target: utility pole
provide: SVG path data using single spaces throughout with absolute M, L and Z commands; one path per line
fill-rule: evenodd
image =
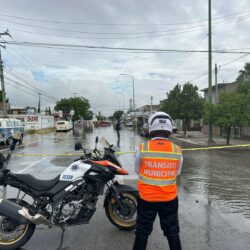
M 75 99 L 79 93 L 74 92 L 72 93 L 74 96 Z
M 208 38 L 208 60 L 209 58 L 208 65 L 208 71 L 209 75 L 208 80 L 208 95 L 209 103 L 212 104 L 212 19 L 211 0 L 208 0 Z M 213 142 L 212 129 L 212 123 L 210 120 L 209 124 L 208 133 L 208 143 L 212 143 Z
M 2 95 L 3 107 L 4 117 L 7 117 L 6 96 L 4 80 L 3 67 L 3 63 L 1 55 L 1 47 L 5 48 L 5 46 L 0 45 L 0 72 L 1 76 L 0 77 L 1 81 Z M 11 36 L 8 31 L 8 30 L 3 33 L 0 33 L 0 37 L 2 36 L 6 36 L 6 35 L 10 37 L 11 37 Z
M 153 96 L 151 96 L 151 115 L 152 113 L 153 108 L 152 110 L 153 101 Z
M 41 93 L 37 93 L 39 94 L 38 109 L 38 113 L 42 112 L 41 111 Z
M 123 98 L 123 112 L 125 112 L 124 103 L 124 94 L 122 94 Z
M 6 119 L 7 115 L 6 101 L 5 86 L 4 81 L 3 68 L 3 64 L 1 54 L 1 46 L 0 49 L 0 66 L 1 82 L 2 94 L 3 110 L 4 116 Z
M 133 84 L 133 109 L 135 113 L 135 97 L 134 84 L 134 78 L 135 77 L 131 76 Z
M 215 83 L 216 97 L 216 103 L 218 103 L 219 99 L 218 88 L 218 84 L 217 79 L 218 71 L 217 62 L 215 65 Z
M 132 83 L 133 95 L 133 113 L 134 121 L 136 124 L 135 123 L 136 126 L 136 130 L 137 128 L 137 124 L 135 112 L 135 98 L 134 83 L 134 76 L 127 74 L 119 74 L 121 75 L 130 77 L 132 79 Z

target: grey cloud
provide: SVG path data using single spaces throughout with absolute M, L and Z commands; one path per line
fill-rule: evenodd
M 183 83 L 194 78 L 207 71 L 207 54 L 168 53 L 162 54 L 145 54 L 109 53 L 94 51 L 74 51 L 27 47 L 23 48 L 8 45 L 7 49 L 3 54 L 6 68 L 24 76 L 38 87 L 58 98 L 71 96 L 71 92 L 78 92 L 89 99 L 95 111 L 103 109 L 108 114 L 121 105 L 122 93 L 116 93 L 123 91 L 126 107 L 128 106 L 132 93 L 129 86 L 121 87 L 124 80 L 119 77 L 122 72 L 135 76 L 136 105 L 150 103 L 150 96 L 155 94 L 155 102 L 165 97 L 165 93 L 169 91 L 177 82 Z M 143 24 L 187 22 L 193 20 L 205 20 L 207 16 L 207 0 L 182 0 L 178 1 L 150 0 L 108 0 L 104 1 L 90 0 L 79 0 L 69 1 L 63 0 L 45 1 L 37 1 L 29 0 L 17 1 L 1 0 L 3 7 L 0 13 L 30 18 L 81 22 L 104 23 L 134 23 Z M 207 50 L 207 28 L 177 35 L 164 36 L 164 32 L 160 34 L 146 34 L 147 38 L 137 39 L 104 40 L 94 39 L 96 37 L 111 37 L 115 35 L 104 35 L 78 34 L 67 32 L 46 30 L 27 26 L 31 24 L 52 28 L 84 31 L 88 32 L 121 33 L 145 32 L 165 30 L 172 34 L 176 26 L 100 26 L 44 23 L 34 22 L 4 17 L 0 16 L 0 27 L 9 27 L 13 38 L 18 41 L 27 41 L 122 47 L 151 48 L 203 49 Z M 249 18 L 221 26 L 213 25 L 213 45 L 215 49 L 247 48 L 249 43 Z M 248 1 L 222 0 L 213 2 L 213 16 L 223 16 L 236 12 L 248 10 Z M 233 81 L 246 61 L 247 57 L 220 69 L 219 76 L 220 81 Z M 12 101 L 20 105 L 36 105 L 37 101 L 36 97 L 27 98 L 27 94 L 23 94 L 14 87 L 7 86 L 8 95 Z M 213 54 L 213 62 L 221 65 L 236 59 L 239 55 L 229 55 Z M 65 38 L 38 35 L 11 30 L 11 28 L 21 29 L 40 33 L 73 36 Z M 32 72 L 40 72 L 47 78 L 48 82 L 35 81 Z M 206 87 L 207 75 L 194 82 L 200 87 Z M 54 105 L 53 101 L 43 99 L 43 105 Z M 1 20 L 10 20 L 26 24 L 25 26 L 7 22 Z M 77 36 L 93 37 L 93 39 L 76 38 Z M 184 25 L 177 28 L 186 29 L 191 25 Z M 120 37 L 129 37 L 135 35 L 123 35 Z M 197 25 L 206 25 L 205 21 Z

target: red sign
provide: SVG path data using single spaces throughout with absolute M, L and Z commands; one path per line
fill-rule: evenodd
M 28 116 L 27 118 L 27 122 L 38 122 L 38 116 Z

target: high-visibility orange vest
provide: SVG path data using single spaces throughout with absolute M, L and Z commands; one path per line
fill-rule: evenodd
M 140 151 L 141 163 L 139 175 L 138 186 L 140 196 L 143 200 L 153 202 L 169 201 L 175 199 L 177 195 L 177 187 L 176 183 L 177 171 L 180 163 L 181 153 L 181 148 L 170 141 L 162 139 L 158 139 L 156 140 L 151 140 L 143 144 L 140 144 Z

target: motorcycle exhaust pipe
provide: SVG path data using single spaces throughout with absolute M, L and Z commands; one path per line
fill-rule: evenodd
M 5 216 L 16 222 L 20 224 L 32 224 L 30 223 L 37 224 L 42 224 L 49 225 L 51 224 L 49 220 L 48 220 L 42 215 L 38 213 L 33 216 L 30 214 L 28 209 L 17 204 L 9 200 L 6 200 L 0 199 L 0 215 Z
M 0 199 L 0 215 L 7 217 L 16 222 L 20 224 L 31 224 L 32 222 L 20 214 L 19 215 L 19 210 L 23 209 L 22 208 L 22 207 L 15 203 L 8 200 L 2 199 Z
M 39 225 L 37 224 L 51 225 L 51 222 L 46 218 L 42 215 L 38 213 L 33 216 L 31 215 L 30 214 L 28 209 L 24 207 L 22 207 L 21 210 L 18 211 L 19 214 L 33 223 Z

